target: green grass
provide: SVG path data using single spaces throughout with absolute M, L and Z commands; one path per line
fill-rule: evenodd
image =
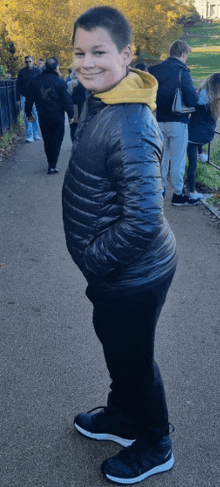
M 184 40 L 192 47 L 201 47 L 207 44 L 207 47 L 217 46 L 217 50 L 213 52 L 206 52 L 204 47 L 204 52 L 192 52 L 188 58 L 187 65 L 190 69 L 192 77 L 197 79 L 202 80 L 206 78 L 214 72 L 220 72 L 220 23 L 214 23 L 210 24 L 198 23 L 194 27 L 190 28 L 189 27 L 184 29 L 184 33 L 188 32 L 189 33 L 194 35 L 194 37 L 184 37 Z M 211 36 L 216 36 L 218 33 L 219 37 L 212 38 Z M 200 35 L 204 35 L 204 37 L 197 37 Z M 208 33 L 210 36 L 209 38 Z
M 217 169 L 206 163 L 203 163 L 198 160 L 197 166 L 196 177 L 196 183 L 198 183 L 203 185 L 212 192 L 219 192 L 220 190 L 220 170 Z M 187 159 L 186 168 L 187 169 L 188 165 L 188 161 Z M 187 170 L 186 172 L 185 177 L 187 177 Z M 211 162 L 213 162 L 213 160 L 211 157 Z
M 199 35 L 206 35 L 210 34 L 210 36 L 213 36 L 219 34 L 220 36 L 220 23 L 204 24 L 206 23 L 196 23 L 194 27 L 185 27 L 183 30 L 184 34 L 185 33 L 189 32 L 190 34 Z
M 192 48 L 197 47 L 203 47 L 205 43 L 208 46 L 206 47 L 213 46 L 219 46 L 220 48 L 220 35 L 219 37 L 209 38 L 211 37 L 193 38 L 189 38 L 188 42 L 189 44 Z
M 18 135 L 23 131 L 24 127 L 24 117 L 23 112 L 20 112 L 18 119 L 15 125 L 13 125 L 9 131 L 5 132 L 3 136 L 0 139 L 0 149 L 2 150 L 10 148 L 11 145 L 15 142 Z
M 196 178 L 196 182 L 205 186 L 210 189 L 210 192 L 220 192 L 220 139 L 217 134 L 216 137 L 211 144 L 210 161 L 214 164 L 219 167 L 219 170 L 210 165 L 206 163 L 202 163 L 199 159 L 197 165 Z M 204 149 L 207 154 L 208 151 L 208 145 L 204 145 Z M 188 157 L 187 159 L 186 167 L 188 167 Z
M 218 194 L 213 195 L 212 197 L 207 199 L 207 203 L 210 204 L 214 204 L 212 205 L 219 206 L 220 204 L 220 195 Z
M 192 78 L 196 78 L 202 80 L 207 78 L 211 74 L 215 72 L 220 72 L 220 49 L 219 52 L 211 52 L 191 53 L 187 61 L 187 65 L 190 70 Z
M 216 169 L 213 167 L 206 163 L 201 163 L 199 160 L 197 166 L 196 178 L 196 182 L 204 185 L 208 188 L 209 188 L 213 191 L 219 191 L 220 189 L 220 170 Z M 213 160 L 211 157 L 211 162 L 213 162 Z

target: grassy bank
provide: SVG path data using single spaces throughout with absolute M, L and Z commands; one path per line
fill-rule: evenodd
M 201 80 L 206 78 L 214 72 L 220 72 L 220 23 L 207 24 L 203 23 L 198 23 L 195 27 L 189 28 L 184 29 L 184 33 L 183 37 L 186 42 L 192 47 L 192 52 L 188 58 L 187 65 L 191 72 L 192 77 L 196 79 Z
M 187 66 L 189 67 L 195 86 L 198 86 L 202 80 L 206 79 L 209 75 L 215 72 L 220 72 L 220 23 L 206 24 L 200 23 L 192 28 L 186 28 L 185 30 L 183 39 L 192 47 L 192 51 L 187 61 Z M 213 192 L 220 193 L 220 170 L 216 169 L 208 164 L 199 162 L 198 160 L 196 181 L 198 185 L 201 185 Z M 219 167 L 220 167 L 220 136 L 216 135 L 215 139 L 211 144 L 211 148 L 210 161 Z M 220 123 L 218 122 L 217 130 L 220 132 Z M 205 146 L 205 151 L 208 152 L 208 146 Z
M 15 125 L 12 126 L 10 130 L 5 132 L 3 136 L 0 139 L 0 155 L 7 153 L 7 152 L 15 143 L 19 135 L 23 132 L 24 128 L 24 119 L 23 112 L 20 112 L 18 119 Z
M 190 70 L 192 78 L 196 80 L 202 80 L 207 78 L 211 74 L 215 72 L 220 72 L 220 49 L 219 52 L 214 51 L 210 52 L 192 52 L 188 58 L 187 65 Z

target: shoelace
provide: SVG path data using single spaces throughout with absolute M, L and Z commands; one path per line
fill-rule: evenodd
M 96 410 L 101 409 L 102 411 L 106 409 L 108 409 L 108 407 L 106 406 L 100 406 L 96 407 L 88 411 L 88 413 L 90 413 Z

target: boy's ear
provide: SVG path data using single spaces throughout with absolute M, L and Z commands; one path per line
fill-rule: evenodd
M 129 43 L 123 50 L 121 53 L 122 59 L 122 66 L 127 67 L 131 62 L 133 58 L 133 52 L 132 47 Z

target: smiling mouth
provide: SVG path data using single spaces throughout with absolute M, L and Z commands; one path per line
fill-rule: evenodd
M 90 78 L 98 75 L 104 72 L 105 71 L 101 71 L 97 73 L 82 73 L 82 72 L 80 73 L 83 77 L 88 78 Z

